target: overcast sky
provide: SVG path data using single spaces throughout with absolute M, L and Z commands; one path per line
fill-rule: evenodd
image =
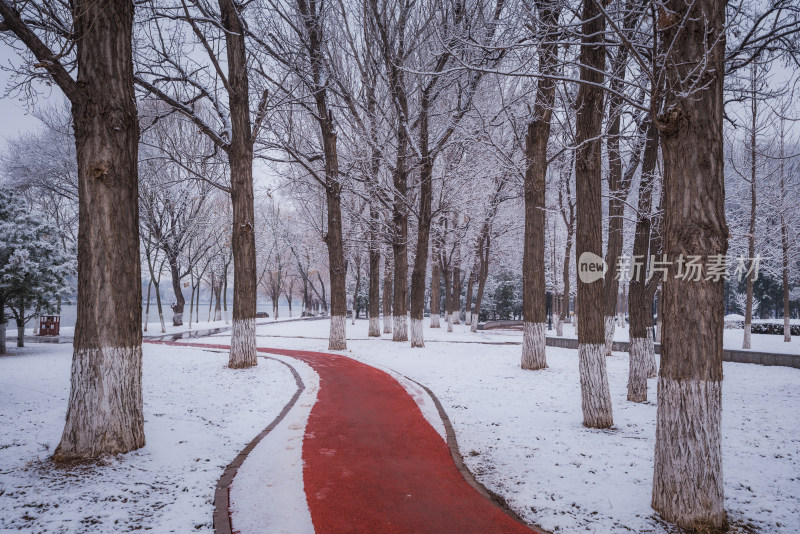
M 21 133 L 37 130 L 42 123 L 27 112 L 25 104 L 14 97 L 5 96 L 9 86 L 10 76 L 7 71 L 0 70 L 0 119 L 0 141 L 4 145 L 6 140 Z M 0 62 L 7 66 L 10 61 L 15 63 L 19 61 L 17 53 L 4 44 L 0 42 Z M 43 97 L 40 102 L 43 103 L 48 102 L 53 103 L 60 102 L 61 96 L 60 91 L 56 90 L 48 96 Z

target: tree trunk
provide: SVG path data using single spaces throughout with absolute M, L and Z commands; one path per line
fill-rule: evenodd
M 146 332 L 149 318 L 149 313 L 151 298 L 152 278 L 148 283 L 147 298 L 145 315 L 143 328 L 143 332 Z
M 221 300 L 222 284 L 221 280 L 218 280 L 214 289 L 215 304 L 214 311 L 214 321 L 219 321 L 222 319 L 221 306 Z
M 474 284 L 476 276 L 475 269 L 475 265 L 473 265 L 470 270 L 467 280 L 468 280 L 467 289 L 465 299 L 465 324 L 471 324 L 473 297 Z
M 167 254 L 172 280 L 172 285 L 175 297 L 175 303 L 171 306 L 173 313 L 173 326 L 181 326 L 183 323 L 183 315 L 185 304 L 185 299 L 182 290 L 176 251 L 172 251 Z
M 791 342 L 790 306 L 789 270 L 790 268 L 789 247 L 789 237 L 785 214 L 785 208 L 782 208 L 780 213 L 782 264 L 783 311 L 784 327 L 784 342 Z M 785 170 L 785 145 L 784 120 L 785 119 L 781 118 L 780 153 L 780 191 L 782 200 L 786 198 Z
M 75 329 L 70 398 L 63 435 L 53 457 L 57 461 L 95 458 L 101 455 L 124 453 L 145 445 L 142 391 L 141 275 L 140 271 L 137 162 L 139 130 L 133 82 L 132 42 L 133 3 L 77 0 L 74 4 L 74 29 L 78 36 L 77 51 L 79 97 L 71 100 L 79 179 L 78 289 L 77 319 Z
M 440 252 L 437 247 L 433 254 L 433 259 L 431 269 L 432 273 L 431 277 L 430 304 L 430 328 L 440 328 L 440 316 L 441 304 L 440 299 L 441 273 L 440 264 L 438 260 Z
M 382 304 L 383 310 L 383 333 L 392 333 L 392 305 L 393 283 L 392 262 L 392 258 L 388 252 L 385 255 Z
M 337 146 L 337 138 L 332 112 L 328 105 L 323 52 L 324 37 L 321 11 L 317 11 L 316 4 L 298 0 L 298 7 L 303 17 L 308 41 L 307 47 L 309 58 L 317 120 L 322 138 L 325 169 L 325 185 L 327 216 L 327 231 L 324 237 L 328 251 L 331 300 L 329 342 L 329 350 L 346 350 L 346 314 L 347 310 L 346 277 L 342 232 L 341 201 L 342 186 L 340 181 Z
M 420 145 L 423 156 L 420 171 L 420 179 L 419 220 L 417 236 L 417 244 L 411 281 L 411 307 L 410 311 L 411 325 L 411 347 L 424 347 L 423 318 L 425 299 L 430 230 L 431 226 L 433 159 L 428 152 L 428 134 L 427 113 L 425 113 L 420 128 Z
M 373 233 L 370 241 L 369 260 L 369 318 L 369 324 L 368 337 L 379 337 L 381 336 L 379 319 L 380 315 L 380 261 L 381 257 L 380 252 L 380 246 L 377 240 L 377 229 L 373 229 Z M 374 212 L 373 223 L 376 224 L 377 212 Z
M 5 302 L 0 298 L 0 356 L 7 353 L 6 339 L 7 333 L 7 318 L 5 314 Z
M 452 324 L 455 325 L 459 324 L 460 320 L 460 303 L 461 289 L 460 280 L 461 270 L 457 263 L 452 269 L 453 277 L 451 292 L 451 296 L 452 300 L 451 309 Z
M 629 49 L 625 46 L 620 46 L 611 66 L 612 77 L 610 83 L 609 112 L 609 121 L 607 145 L 609 172 L 608 176 L 609 186 L 609 210 L 606 257 L 605 261 L 612 273 L 615 269 L 622 251 L 625 203 L 635 168 L 633 164 L 638 158 L 638 152 L 632 156 L 631 168 L 623 175 L 620 147 L 620 130 L 624 102 L 622 95 L 625 89 L 625 79 Z M 613 344 L 619 289 L 619 279 L 615 276 L 606 276 L 603 286 L 604 312 L 605 355 L 610 357 Z M 636 14 L 641 12 L 634 6 L 640 0 L 628 0 L 623 23 L 623 33 L 629 33 L 638 20 Z
M 330 285 L 331 317 L 329 339 L 329 350 L 346 350 L 346 315 L 347 309 L 345 271 L 342 231 L 341 208 L 341 185 L 338 180 L 338 162 L 336 152 L 336 134 L 332 131 L 333 125 L 332 120 L 329 124 L 331 131 L 327 136 L 326 161 L 326 191 L 328 232 L 326 236 L 326 242 L 328 249 Z
M 226 263 L 224 268 L 223 289 L 222 293 L 223 301 L 223 311 L 224 319 L 226 326 L 228 323 L 228 318 L 227 295 L 228 279 L 229 267 L 229 263 Z M 290 304 L 290 316 L 291 314 L 291 302 Z M 199 299 L 199 293 L 198 296 Z
M 652 340 L 652 300 L 648 298 L 644 275 L 631 278 L 628 295 L 630 324 L 629 337 L 629 374 L 627 400 L 635 402 L 647 402 L 647 380 L 650 376 L 652 355 L 650 353 L 651 342 L 647 339 L 649 331 Z M 632 257 L 647 258 L 656 251 L 649 251 L 651 227 L 652 192 L 655 179 L 654 175 L 658 154 L 658 131 L 651 121 L 647 128 L 647 139 L 643 160 L 639 191 L 639 197 L 637 209 L 638 217 L 636 224 Z
M 755 254 L 756 199 L 756 160 L 757 144 L 756 139 L 757 117 L 757 105 L 755 85 L 755 62 L 751 68 L 752 91 L 751 106 L 751 120 L 750 167 L 751 172 L 750 187 L 751 194 L 748 248 L 750 267 L 746 277 L 746 298 L 743 343 L 743 349 L 751 349 L 751 336 L 753 293 L 754 274 L 753 261 Z
M 547 368 L 545 347 L 546 311 L 545 258 L 545 221 L 546 207 L 545 202 L 547 165 L 547 148 L 550 135 L 552 111 L 555 97 L 555 81 L 547 76 L 538 78 L 537 95 L 532 117 L 527 129 L 526 146 L 526 172 L 524 182 L 525 215 L 523 253 L 523 336 L 521 362 L 522 369 L 536 370 Z M 558 59 L 558 42 L 551 37 L 539 49 L 539 71 L 546 75 L 556 74 Z M 560 11 L 560 3 L 537 0 L 536 5 L 544 27 L 556 30 Z
M 230 169 L 230 186 L 233 218 L 232 239 L 232 248 L 234 267 L 234 284 L 232 329 L 229 368 L 245 368 L 257 365 L 255 329 L 255 317 L 257 306 L 256 254 L 254 233 L 253 154 L 251 131 L 245 31 L 234 0 L 218 0 L 225 34 L 228 68 L 229 102 L 231 125 L 231 140 L 228 150 Z
M 444 280 L 445 292 L 445 318 L 448 332 L 453 332 L 452 315 L 452 300 L 453 302 L 452 293 L 452 284 L 451 271 L 448 265 L 444 264 L 443 260 L 444 256 L 442 256 L 442 272 Z
M 408 220 L 407 209 L 405 205 L 407 193 L 407 172 L 405 168 L 405 151 L 401 159 L 399 150 L 397 168 L 394 173 L 395 198 L 393 205 L 393 256 L 394 260 L 393 301 L 393 341 L 408 341 L 407 322 L 407 314 L 408 282 L 407 277 L 408 265 L 407 250 L 408 228 Z M 405 138 L 404 133 L 397 136 Z
M 724 525 L 722 462 L 720 433 L 724 312 L 724 280 L 690 281 L 677 277 L 679 256 L 699 255 L 706 260 L 713 255 L 726 255 L 729 233 L 725 218 L 723 155 L 724 2 L 720 0 L 699 0 L 691 4 L 678 0 L 668 0 L 659 14 L 660 41 L 672 44 L 672 55 L 666 63 L 664 104 L 656 122 L 660 130 L 663 159 L 664 253 L 672 263 L 663 282 L 663 328 L 659 382 L 652 506 L 666 519 L 685 529 L 718 528 Z M 693 93 L 685 94 L 684 80 L 693 79 Z
M 20 297 L 18 303 L 19 313 L 16 320 L 17 332 L 17 348 L 24 348 L 25 321 L 24 323 L 25 309 L 25 305 L 24 298 Z
M 2 321 L 4 321 L 0 325 L 0 355 L 7 354 L 7 322 L 5 317 L 1 317 Z
M 561 319 L 562 327 L 567 318 L 570 318 L 570 308 L 571 280 L 570 272 L 571 254 L 574 236 L 574 226 L 568 226 L 565 250 L 565 256 L 562 275 L 563 277 L 563 285 L 564 289 L 563 294 L 563 300 L 564 300 L 561 311 Z
M 479 247 L 479 252 L 480 264 L 478 278 L 478 288 L 475 303 L 475 308 L 472 316 L 471 327 L 471 332 L 477 332 L 477 328 L 485 285 L 488 278 L 489 252 L 490 242 L 488 227 L 483 239 L 480 240 Z
M 592 266 L 602 265 L 602 169 L 600 136 L 603 116 L 603 72 L 605 68 L 605 50 L 602 44 L 605 23 L 596 0 L 584 0 L 582 21 L 583 37 L 580 54 L 580 73 L 582 81 L 589 82 L 580 85 L 577 100 L 578 108 L 576 130 L 576 180 L 577 212 L 576 251 L 578 255 L 578 300 L 581 317 L 579 335 L 579 365 L 584 423 L 586 427 L 605 428 L 613 425 L 612 409 L 604 354 L 603 289 L 602 277 L 592 277 L 597 273 L 590 270 Z
M 161 334 L 166 333 L 165 323 L 164 319 L 163 310 L 160 293 L 160 284 L 158 280 L 154 284 L 156 291 L 156 299 L 157 307 L 161 329 Z
M 352 324 L 355 325 L 355 319 L 359 318 L 360 308 L 358 302 L 358 296 L 360 291 L 361 277 L 360 262 L 356 266 L 356 278 L 354 291 Z
M 791 342 L 790 307 L 789 274 L 790 261 L 789 258 L 789 244 L 787 227 L 783 213 L 780 216 L 781 227 L 782 247 L 782 275 L 783 297 L 784 340 L 784 342 Z

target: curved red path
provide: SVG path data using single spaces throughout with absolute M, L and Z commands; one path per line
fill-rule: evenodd
M 344 356 L 325 353 L 259 348 L 258 351 L 289 356 L 306 362 L 319 374 L 320 384 L 317 400 L 310 414 L 303 443 L 304 485 L 315 531 L 319 534 L 352 532 L 373 534 L 414 533 L 448 534 L 531 533 L 531 529 L 511 517 L 469 485 L 458 470 L 444 441 L 423 416 L 415 402 L 400 384 L 387 373 Z

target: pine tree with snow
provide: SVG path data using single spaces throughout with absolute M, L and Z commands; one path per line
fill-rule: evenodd
M 17 347 L 24 347 L 24 329 L 27 322 L 41 311 L 50 309 L 58 296 L 70 291 L 66 280 L 74 271 L 74 255 L 66 254 L 59 239 L 58 231 L 52 224 L 38 218 L 30 211 L 26 202 L 6 189 L 0 188 L 0 353 L 5 353 L 6 323 L 5 309 L 9 309 L 16 322 L 18 333 Z

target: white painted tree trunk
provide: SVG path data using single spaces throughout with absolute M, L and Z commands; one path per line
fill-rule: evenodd
M 474 333 L 477 332 L 478 322 L 478 314 L 473 314 L 472 317 L 470 330 Z
M 613 417 L 603 344 L 579 344 L 579 370 L 581 383 L 582 407 L 585 426 L 592 428 L 609 428 L 613 423 Z
M 651 366 L 650 343 L 647 338 L 631 338 L 629 346 L 629 371 L 627 400 L 634 402 L 647 402 L 647 380 L 649 376 Z
M 547 368 L 546 355 L 546 340 L 545 335 L 546 323 L 541 323 L 523 322 L 523 337 L 521 363 L 522 369 L 531 370 L 537 370 Z
M 465 324 L 471 324 L 472 320 L 472 313 L 471 311 L 467 311 L 466 313 L 465 311 Z
M 648 378 L 654 378 L 658 376 L 658 364 L 655 355 L 654 344 L 653 329 L 648 327 L 647 332 L 647 339 L 648 361 L 649 362 L 648 369 Z
M 424 347 L 423 322 L 421 319 L 413 319 L 412 317 L 411 322 L 410 335 L 411 347 Z
M 329 345 L 328 350 L 346 350 L 347 347 L 346 342 L 346 316 L 331 316 L 330 322 Z
M 255 318 L 247 319 L 234 319 L 232 323 L 232 330 L 231 345 L 229 357 L 229 368 L 245 368 L 257 365 L 257 359 L 255 329 Z
M 393 341 L 397 341 L 400 342 L 404 341 L 408 341 L 408 332 L 407 315 L 402 315 L 400 316 L 393 316 Z
M 440 328 L 440 315 L 437 313 L 432 313 L 430 317 L 430 327 L 433 328 Z
M 74 350 L 71 377 L 71 390 L 66 423 L 60 443 L 53 456 L 56 461 L 67 459 L 95 458 L 103 454 L 124 453 L 145 446 L 142 388 L 142 346 L 132 347 L 110 347 Z
M 460 311 L 456 310 L 458 311 L 454 311 L 452 315 L 452 321 L 454 325 L 456 325 L 460 324 Z
M 163 312 L 159 312 L 159 317 L 161 328 L 161 334 L 166 333 L 165 321 L 164 320 Z
M 723 513 L 723 486 L 720 424 L 721 404 L 721 382 L 700 380 L 676 380 L 671 378 L 661 377 L 658 382 L 658 406 L 652 504 L 667 521 L 676 522 L 680 526 L 696 527 L 709 524 L 716 524 Z M 712 499 L 698 499 L 697 495 L 712 495 Z
M 394 319 L 393 316 L 389 316 L 385 315 L 383 317 L 383 332 L 389 334 L 393 333 L 392 332 L 392 323 Z
M 605 356 L 611 356 L 613 345 L 614 336 L 615 330 L 615 316 L 606 316 L 604 319 L 604 335 L 605 345 L 604 352 Z
M 447 332 L 453 332 L 453 315 L 449 313 L 447 315 L 446 313 L 447 319 Z
M 378 316 L 374 317 L 369 317 L 369 324 L 368 337 L 381 337 L 380 326 L 380 322 Z
M 742 349 L 751 349 L 751 325 L 752 324 L 748 323 L 744 325 L 744 329 L 743 344 Z
M 790 320 L 789 316 L 785 314 L 784 317 L 784 342 L 791 342 L 791 331 Z
M 560 317 L 557 317 L 556 322 L 556 335 L 561 338 L 564 334 L 563 333 L 563 324 L 564 324 Z

